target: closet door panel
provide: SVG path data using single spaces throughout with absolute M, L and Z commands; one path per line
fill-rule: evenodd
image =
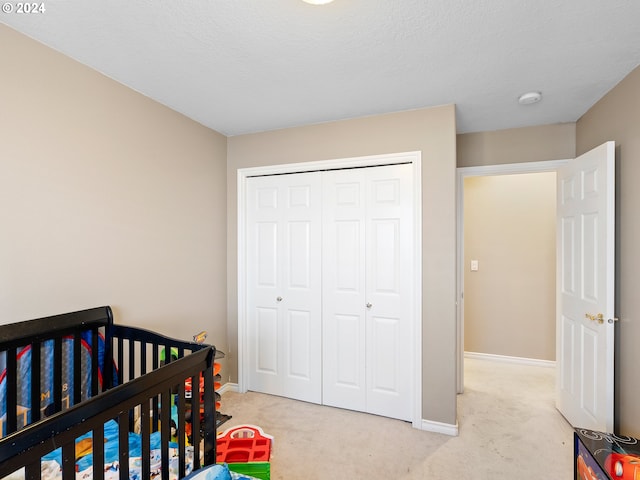
M 367 286 L 367 352 L 366 356 L 367 370 L 367 412 L 407 420 L 412 419 L 412 375 L 413 369 L 410 352 L 412 343 L 412 283 L 413 275 L 412 252 L 413 227 L 411 165 L 396 165 L 369 169 L 369 180 L 367 192 L 366 282 Z
M 321 249 L 321 179 L 318 173 L 250 178 L 247 183 L 247 313 L 247 327 L 250 347 L 249 354 L 250 360 L 249 389 L 317 403 L 321 402 L 321 268 L 319 253 Z
M 250 378 L 249 389 L 272 394 L 280 394 L 282 388 L 279 347 L 280 323 L 278 306 L 274 300 L 281 282 L 281 268 L 279 264 L 279 252 L 282 248 L 282 229 L 279 209 L 281 202 L 279 188 L 261 179 L 250 179 L 247 202 L 247 216 L 249 220 L 247 227 L 247 314 Z
M 365 256 L 364 241 L 365 227 L 363 203 L 364 183 L 356 171 L 345 171 L 325 172 L 323 178 L 323 383 L 323 404 L 362 411 L 366 409 L 365 364 L 365 278 L 364 274 Z
M 322 329 L 321 294 L 321 261 L 322 241 L 321 208 L 321 172 L 281 175 L 279 181 L 286 183 L 283 188 L 284 202 L 284 227 L 282 299 L 281 304 L 283 311 L 283 326 L 282 337 L 285 343 L 283 347 L 283 395 L 292 398 L 320 404 L 322 400 L 321 374 L 322 370 L 321 355 Z

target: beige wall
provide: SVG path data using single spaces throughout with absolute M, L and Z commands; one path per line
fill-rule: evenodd
M 463 167 L 494 165 L 573 158 L 575 154 L 575 123 L 567 123 L 530 127 L 509 129 L 494 131 L 463 134 L 457 135 L 457 167 Z
M 640 68 L 639 66 L 591 108 L 577 123 L 577 153 L 581 154 L 611 139 L 616 142 L 617 193 L 616 206 L 617 211 L 616 242 L 616 314 L 621 319 L 617 327 L 616 358 L 616 415 L 620 433 L 640 438 L 640 375 L 637 370 L 640 363 L 640 296 L 638 292 L 640 265 L 640 215 L 637 210 L 640 203 L 640 87 Z
M 556 229 L 555 225 L 556 207 L 556 172 L 524 174 L 469 177 L 464 179 L 464 329 L 465 351 L 555 361 L 555 335 Z M 470 271 L 471 259 L 479 261 L 478 271 Z
M 114 306 L 117 321 L 146 327 L 186 339 L 201 330 L 208 330 L 213 343 L 226 348 L 226 138 L 60 54 L 0 24 L 0 226 L 0 324 L 107 304 Z
M 434 108 L 397 113 L 228 138 L 227 196 L 228 210 L 229 333 L 231 345 L 237 345 L 237 227 L 236 223 L 237 193 L 237 168 L 314 161 L 398 152 L 422 151 L 423 225 L 423 404 L 422 413 L 424 419 L 450 424 L 456 423 L 455 232 L 455 110 L 452 105 Z M 237 370 L 237 358 L 235 354 L 229 359 L 231 371 Z

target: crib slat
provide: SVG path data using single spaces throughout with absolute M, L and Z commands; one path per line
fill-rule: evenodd
M 94 327 L 91 331 L 91 391 L 91 397 L 98 395 L 100 393 L 99 382 L 99 348 L 98 329 Z
M 141 449 L 142 461 L 141 478 L 151 478 L 150 469 L 150 424 L 149 407 L 150 409 L 149 400 L 141 404 Z
M 161 395 L 161 406 L 160 410 L 161 416 L 161 426 L 160 430 L 161 446 L 161 476 L 162 480 L 169 480 L 169 443 L 171 436 L 171 390 L 164 390 Z
M 6 380 L 7 381 L 6 388 L 6 434 L 7 434 L 17 431 L 17 352 L 16 348 L 9 348 L 6 352 L 7 373 Z M 0 432 L 0 436 L 2 436 L 2 432 Z
M 34 341 L 31 346 L 31 389 L 30 394 L 31 398 L 30 423 L 38 421 L 41 417 L 41 351 L 42 345 L 40 341 Z
M 153 403 L 151 408 L 152 414 L 152 420 L 151 424 L 153 432 L 157 432 L 159 428 L 160 422 L 160 407 L 159 409 L 160 401 L 160 395 L 154 397 L 152 401 Z
M 199 376 L 192 376 L 191 379 L 192 384 L 191 401 L 192 443 L 195 446 L 199 446 L 201 439 L 200 431 L 201 427 L 200 416 L 200 405 L 199 384 Z M 200 457 L 200 449 L 194 447 L 194 470 L 199 469 L 202 465 L 202 460 Z M 198 385 L 196 392 L 194 386 Z
M 129 375 L 129 380 L 136 378 L 135 371 L 135 342 L 131 338 L 128 342 L 128 353 Z
M 82 400 L 82 373 L 81 352 L 82 342 L 81 331 L 76 331 L 73 336 L 73 380 L 74 388 L 72 393 L 73 405 L 79 404 Z
M 118 365 L 120 374 L 120 383 L 124 383 L 128 380 L 125 377 L 123 366 L 124 364 L 124 354 L 123 337 L 117 337 L 118 354 L 117 356 L 118 360 L 117 365 Z
M 41 480 L 41 465 L 39 459 L 38 461 L 30 463 L 25 466 L 25 480 Z
M 143 340 L 143 341 L 139 343 L 141 344 L 140 349 L 141 353 L 140 360 L 140 365 L 141 375 L 143 375 L 147 373 L 147 342 Z
M 178 413 L 176 423 L 177 421 L 178 440 L 179 462 L 179 478 L 186 476 L 186 459 L 185 450 L 186 452 L 185 431 L 186 422 L 185 415 L 185 391 L 184 380 L 178 385 L 177 400 L 177 411 Z
M 62 476 L 63 480 L 75 480 L 75 442 L 71 442 L 62 446 Z
M 113 355 L 113 334 L 111 329 L 104 329 L 104 343 L 103 366 L 103 390 L 107 390 L 117 385 L 117 378 L 114 378 Z
M 214 370 L 212 361 L 211 363 L 202 374 L 204 377 L 204 396 L 203 400 L 204 404 L 204 458 L 205 465 L 215 464 L 216 460 L 216 411 L 213 374 Z
M 102 466 L 105 464 L 104 447 L 104 424 L 96 426 L 93 430 L 92 435 L 93 466 L 94 464 L 93 473 L 93 480 L 104 480 L 104 468 L 94 468 L 97 466 Z
M 62 410 L 62 386 L 63 382 L 62 373 L 62 338 L 58 336 L 53 340 L 54 344 L 53 353 L 54 353 L 53 364 L 53 407 L 54 411 L 50 413 L 58 412 Z
M 119 440 L 118 445 L 119 469 L 119 476 L 120 480 L 129 480 L 129 448 L 128 433 L 130 429 L 128 412 L 124 412 L 119 415 L 118 420 L 118 436 Z
M 152 370 L 156 370 L 159 366 L 159 345 L 155 344 L 154 344 L 153 348 L 152 361 Z
M 157 431 L 158 427 L 159 419 L 159 404 L 160 398 L 156 396 L 153 401 L 152 407 L 153 431 Z M 159 366 L 159 345 L 154 344 L 153 349 L 152 361 L 152 365 L 154 372 Z

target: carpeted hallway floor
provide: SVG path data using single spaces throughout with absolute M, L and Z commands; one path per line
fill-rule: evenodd
M 465 359 L 465 393 L 458 396 L 459 437 L 454 437 L 416 430 L 408 423 L 391 419 L 250 392 L 246 394 L 227 392 L 222 396 L 223 412 L 234 416 L 220 430 L 242 423 L 256 424 L 275 437 L 271 465 L 272 480 L 355 479 L 395 479 L 464 480 L 507 479 L 522 480 L 546 478 L 557 480 L 571 479 L 573 474 L 572 428 L 554 408 L 554 368 L 517 365 L 477 359 Z

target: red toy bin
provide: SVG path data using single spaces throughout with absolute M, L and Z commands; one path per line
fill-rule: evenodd
M 238 463 L 261 462 L 269 462 L 273 438 L 271 435 L 265 434 L 261 428 L 253 425 L 239 425 L 228 429 L 217 437 L 216 450 L 216 463 Z

